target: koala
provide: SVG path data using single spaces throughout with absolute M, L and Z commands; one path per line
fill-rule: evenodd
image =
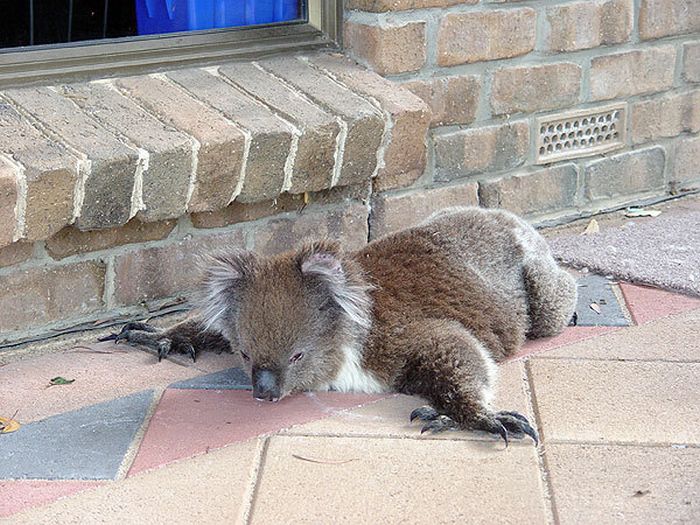
M 143 323 L 128 323 L 114 339 L 157 349 L 160 358 L 174 352 L 186 353 L 194 359 L 200 351 L 239 351 L 249 370 L 255 398 L 273 402 L 300 391 L 395 392 L 421 396 L 431 404 L 412 411 L 410 418 L 424 421 L 423 431 L 439 432 L 451 429 L 480 430 L 502 437 L 507 446 L 509 437 L 530 436 L 537 444 L 538 436 L 525 416 L 513 411 L 497 411 L 491 406 L 497 377 L 497 363 L 515 354 L 526 340 L 559 334 L 573 316 L 577 297 L 576 281 L 556 263 L 545 240 L 528 223 L 507 211 L 476 208 L 452 208 L 437 213 L 418 226 L 375 240 L 359 251 L 346 254 L 336 242 L 316 242 L 269 259 L 242 250 L 210 256 L 205 266 L 199 307 L 192 319 L 162 331 Z

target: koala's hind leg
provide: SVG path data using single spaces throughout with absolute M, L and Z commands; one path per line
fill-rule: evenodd
M 164 330 L 159 329 L 147 323 L 139 322 L 130 322 L 123 326 L 120 332 L 106 337 L 100 340 L 113 340 L 117 343 L 124 342 L 133 345 L 144 347 L 155 352 L 158 357 L 159 361 L 171 354 L 179 353 L 185 354 L 195 361 L 198 353 L 202 351 L 215 351 L 219 354 L 223 351 L 230 351 L 230 345 L 224 337 L 217 333 L 204 330 L 203 326 L 196 320 L 188 320 Z
M 530 329 L 527 335 L 530 338 L 538 338 L 556 335 L 565 328 L 574 315 L 577 301 L 577 287 L 575 279 L 567 272 L 559 267 L 553 260 L 544 259 L 527 261 L 523 269 L 523 276 L 529 304 Z
M 537 443 L 538 436 L 525 417 L 515 412 L 495 411 L 490 406 L 495 386 L 497 368 L 493 359 L 480 342 L 462 324 L 449 320 L 427 320 L 413 323 L 403 334 L 402 340 L 394 343 L 404 343 L 408 354 L 399 388 L 403 393 L 417 394 L 429 400 L 431 407 L 424 407 L 413 412 L 410 417 L 427 421 L 422 431 L 438 432 L 451 429 L 480 430 L 499 435 L 508 443 L 509 436 L 520 438 L 527 434 Z

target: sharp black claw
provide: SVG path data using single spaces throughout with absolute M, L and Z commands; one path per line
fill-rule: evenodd
M 501 414 L 511 416 L 525 423 L 529 423 L 528 419 L 526 417 L 519 413 L 514 411 L 502 411 L 498 412 L 498 416 L 499 415 Z
M 186 352 L 188 356 L 192 359 L 193 363 L 196 362 L 196 353 L 195 349 L 192 344 L 187 343 L 186 348 Z
M 508 448 L 509 445 L 508 432 L 504 425 L 499 422 L 497 422 L 498 426 L 498 432 L 503 439 L 505 443 L 505 447 Z
M 163 340 L 158 342 L 158 358 L 159 362 L 161 362 L 163 358 L 167 356 L 170 351 L 170 342 L 166 340 Z
M 417 408 L 412 411 L 409 417 L 411 422 L 418 418 L 424 421 L 431 421 L 436 419 L 439 415 L 437 411 L 431 407 L 427 406 L 423 406 Z
M 116 339 L 118 335 L 117 333 L 112 333 L 98 338 L 97 341 L 99 342 L 103 342 L 107 341 L 116 340 Z
M 574 312 L 569 322 L 569 326 L 577 326 L 578 318 L 578 316 L 577 312 Z

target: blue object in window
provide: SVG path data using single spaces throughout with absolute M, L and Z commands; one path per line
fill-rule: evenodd
M 158 34 L 175 32 L 271 23 L 297 19 L 299 15 L 299 0 L 136 0 L 138 35 Z

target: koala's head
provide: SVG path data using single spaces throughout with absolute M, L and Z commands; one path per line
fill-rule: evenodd
M 204 296 L 201 308 L 205 326 L 224 335 L 241 354 L 251 373 L 255 398 L 276 401 L 293 392 L 322 388 L 335 378 L 343 359 L 343 347 L 364 336 L 370 323 L 371 303 L 368 292 L 370 288 L 356 264 L 343 256 L 336 243 L 319 242 L 272 258 L 259 257 L 249 252 L 237 252 L 212 256 L 205 265 Z

